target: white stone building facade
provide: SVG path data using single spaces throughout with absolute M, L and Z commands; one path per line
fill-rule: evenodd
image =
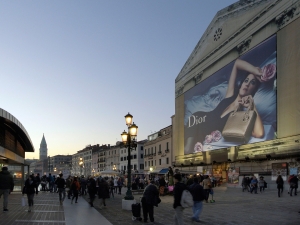
M 138 140 L 136 149 L 131 151 L 131 165 L 132 173 L 144 174 L 144 144 L 148 141 L 146 140 L 141 140 L 143 141 L 139 141 Z M 120 148 L 120 168 L 121 172 L 125 174 L 127 172 L 128 166 L 128 159 L 127 161 L 128 153 L 128 149 L 124 147 Z
M 167 168 L 171 166 L 172 166 L 172 125 L 169 126 L 164 128 L 159 131 L 148 136 L 148 141 L 145 143 L 144 148 L 144 164 L 145 170 L 144 168 L 145 173 L 150 174 L 164 174 L 167 172 Z

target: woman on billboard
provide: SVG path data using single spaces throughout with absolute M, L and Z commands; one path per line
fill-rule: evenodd
M 185 154 L 199 152 L 203 151 L 203 146 L 205 143 L 218 142 L 222 137 L 222 132 L 230 114 L 236 110 L 236 108 L 247 108 L 251 106 L 251 110 L 255 111 L 256 115 L 251 135 L 256 138 L 262 138 L 264 135 L 264 127 L 260 116 L 253 101 L 253 97 L 258 89 L 261 83 L 269 80 L 274 77 L 276 70 L 276 66 L 273 64 L 269 64 L 262 68 L 256 67 L 245 61 L 238 58 L 234 63 L 228 83 L 228 85 L 224 99 L 211 111 L 207 112 L 198 111 L 189 116 L 186 126 L 185 131 L 186 138 L 185 143 Z M 244 80 L 237 86 L 236 85 L 237 76 L 239 71 L 244 71 L 248 74 Z

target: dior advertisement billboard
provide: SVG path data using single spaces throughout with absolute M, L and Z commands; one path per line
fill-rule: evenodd
M 217 149 L 264 141 L 273 139 L 277 130 L 277 107 L 276 84 L 276 66 L 277 62 L 276 57 L 276 35 L 269 38 L 245 54 L 230 63 L 185 93 L 184 99 L 185 109 L 184 125 L 185 145 L 184 153 L 187 154 L 209 151 Z

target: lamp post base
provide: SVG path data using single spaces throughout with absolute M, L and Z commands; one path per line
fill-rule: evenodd
M 135 199 L 131 200 L 122 199 L 122 209 L 125 210 L 132 210 L 132 204 L 136 204 L 136 200 Z
M 132 191 L 129 189 L 128 189 L 124 198 L 126 200 L 133 200 L 134 198 L 132 194 Z

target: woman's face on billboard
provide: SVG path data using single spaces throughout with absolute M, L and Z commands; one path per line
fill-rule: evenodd
M 258 80 L 256 78 L 253 74 L 249 74 L 243 82 L 241 86 L 239 91 L 239 95 L 242 97 L 250 95 L 253 95 L 257 88 L 258 82 Z

